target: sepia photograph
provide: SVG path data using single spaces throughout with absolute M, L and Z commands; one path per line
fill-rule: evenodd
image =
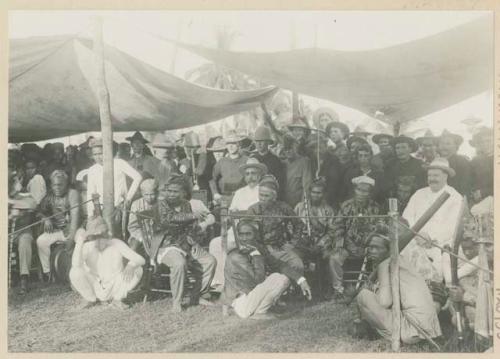
M 494 132 L 495 28 L 493 11 L 254 11 L 216 10 L 8 10 L 8 210 L 6 214 L 8 253 L 7 349 L 9 353 L 472 353 L 493 353 L 494 324 Z

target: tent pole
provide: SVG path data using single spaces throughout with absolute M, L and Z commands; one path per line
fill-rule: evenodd
M 392 218 L 394 228 L 391 240 L 390 251 L 390 271 L 392 294 L 392 330 L 391 347 L 394 352 L 400 352 L 401 324 L 401 313 L 400 290 L 399 259 L 399 239 L 398 230 L 399 216 L 397 207 L 398 207 L 397 199 L 393 198 L 389 198 L 389 214 Z
M 299 96 L 298 92 L 292 91 L 292 114 L 293 118 L 297 118 L 300 114 L 299 105 Z M 294 50 L 296 47 L 296 32 L 295 19 L 293 19 L 291 23 L 290 33 L 291 31 L 290 46 L 291 50 Z
M 101 132 L 103 144 L 103 204 L 104 206 L 103 215 L 111 234 L 113 234 L 114 189 L 113 142 L 113 134 L 111 122 L 110 105 L 109 93 L 106 82 L 105 73 L 104 51 L 102 31 L 102 19 L 96 16 L 94 26 L 94 50 L 96 65 L 96 72 L 97 94 L 101 127 Z

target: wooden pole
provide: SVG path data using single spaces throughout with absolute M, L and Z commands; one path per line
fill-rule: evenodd
M 109 93 L 106 82 L 105 73 L 104 50 L 102 32 L 102 19 L 96 16 L 94 26 L 94 50 L 96 66 L 96 73 L 97 95 L 99 107 L 99 111 L 101 126 L 101 131 L 103 146 L 103 203 L 104 207 L 103 216 L 108 225 L 109 230 L 112 234 L 113 228 L 114 194 L 114 187 L 113 145 L 113 134 L 111 122 L 110 103 Z
M 393 198 L 389 198 L 389 215 L 391 216 L 394 229 L 393 238 L 391 238 L 390 259 L 391 288 L 392 290 L 392 314 L 393 318 L 392 323 L 392 330 L 391 347 L 394 352 L 400 352 L 401 324 L 401 313 L 400 290 L 399 263 L 399 251 L 398 216 L 397 199 Z
M 296 91 L 292 91 L 292 114 L 295 119 L 299 116 L 299 95 Z M 291 27 L 291 39 L 290 46 L 293 51 L 296 47 L 296 31 L 295 20 L 292 20 Z

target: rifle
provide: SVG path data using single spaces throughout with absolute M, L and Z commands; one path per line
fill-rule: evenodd
M 428 208 L 409 230 L 402 226 L 398 229 L 400 234 L 399 241 L 399 251 L 401 252 L 410 242 L 415 236 L 414 232 L 419 232 L 435 214 L 442 206 L 450 196 L 450 193 L 445 192 L 440 195 L 432 205 Z M 345 304 L 349 306 L 363 288 L 361 285 L 358 290 L 357 289 L 351 299 Z M 377 272 L 375 267 L 374 270 L 367 279 L 367 281 L 371 281 L 375 280 Z

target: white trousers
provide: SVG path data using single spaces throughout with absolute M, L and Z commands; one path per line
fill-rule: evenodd
M 222 246 L 222 236 L 216 237 L 210 241 L 209 248 L 209 253 L 217 260 L 217 264 L 214 277 L 212 281 L 212 286 L 223 285 L 224 283 L 224 270 L 226 257 L 226 253 L 232 249 L 236 248 L 236 246 L 233 229 L 231 227 L 227 233 L 227 252 L 224 252 Z
M 62 231 L 57 231 L 52 233 L 44 233 L 37 238 L 37 244 L 39 257 L 43 272 L 46 273 L 50 272 L 50 255 L 51 251 L 50 248 L 52 244 L 59 241 L 62 242 L 66 240 Z
M 289 286 L 291 281 L 285 275 L 278 273 L 273 273 L 264 280 L 264 281 L 256 286 L 250 293 L 241 295 L 233 301 L 232 306 L 237 315 L 242 318 L 247 318 L 254 314 L 264 314 L 271 308 Z
M 86 269 L 83 267 L 72 267 L 69 275 L 72 286 L 86 301 L 93 302 L 99 299 L 100 301 L 119 300 L 126 298 L 128 292 L 134 288 L 139 282 L 143 273 L 142 267 L 137 267 L 135 270 L 134 275 L 131 281 L 127 282 L 123 279 L 123 272 L 121 272 L 115 276 L 113 280 L 111 280 L 106 283 L 101 282 L 99 278 L 92 274 Z

